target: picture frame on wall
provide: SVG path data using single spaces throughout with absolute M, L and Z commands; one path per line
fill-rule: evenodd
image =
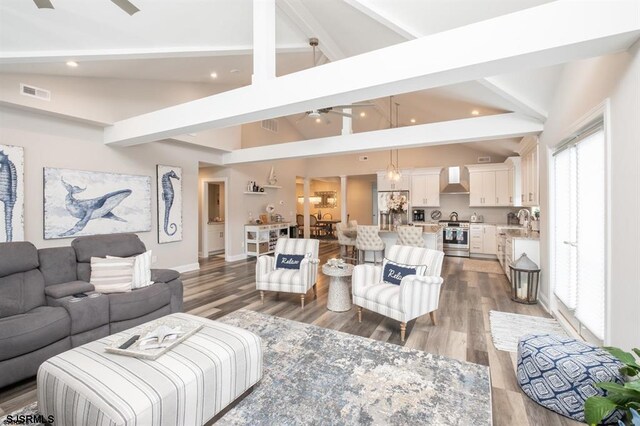
M 182 168 L 177 166 L 157 165 L 157 200 L 158 204 L 157 211 L 158 218 L 157 219 L 158 243 L 161 244 L 181 241 L 183 237 L 182 204 Z
M 79 236 L 133 232 L 151 232 L 151 177 L 136 175 L 45 167 L 43 175 L 44 179 L 44 240 L 74 238 Z
M 24 201 L 25 197 L 24 178 L 24 148 L 20 146 L 6 145 L 0 143 L 0 242 L 24 241 L 25 237 L 24 232 Z

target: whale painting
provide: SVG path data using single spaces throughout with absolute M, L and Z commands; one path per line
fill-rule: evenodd
M 0 242 L 23 241 L 24 237 L 24 149 L 18 146 L 0 145 Z
M 134 175 L 52 168 L 44 168 L 44 239 L 73 238 L 78 236 L 130 232 L 151 232 L 151 177 Z
M 162 165 L 157 165 L 157 169 L 158 231 L 158 243 L 168 243 L 182 240 L 182 169 L 178 167 Z

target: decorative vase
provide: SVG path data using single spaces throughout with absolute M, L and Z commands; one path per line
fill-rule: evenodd
M 275 172 L 274 167 L 272 166 L 269 173 L 268 182 L 269 185 L 276 185 L 277 183 L 277 178 Z
M 393 213 L 393 225 L 396 227 L 402 224 L 402 214 L 400 213 Z

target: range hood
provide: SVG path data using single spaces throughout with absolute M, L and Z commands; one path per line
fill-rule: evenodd
M 443 172 L 445 180 L 445 184 L 441 191 L 442 194 L 469 194 L 469 188 L 465 184 L 461 178 L 462 173 L 463 173 L 467 170 L 466 167 L 453 166 L 453 167 L 444 168 Z

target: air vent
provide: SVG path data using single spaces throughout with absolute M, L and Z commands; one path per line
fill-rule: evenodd
M 484 156 L 482 157 L 478 157 L 477 163 L 490 163 L 491 161 L 491 157 L 489 156 Z
M 51 97 L 51 92 L 47 90 L 28 85 L 21 83 L 20 86 L 20 92 L 22 95 L 31 97 L 43 100 L 50 101 Z
M 262 128 L 269 131 L 276 133 L 278 132 L 278 121 L 275 119 L 268 119 L 266 120 L 262 120 L 261 125 Z
M 360 157 L 359 155 L 358 160 L 363 162 L 365 161 L 368 161 L 369 159 L 369 157 L 365 155 L 361 156 Z

